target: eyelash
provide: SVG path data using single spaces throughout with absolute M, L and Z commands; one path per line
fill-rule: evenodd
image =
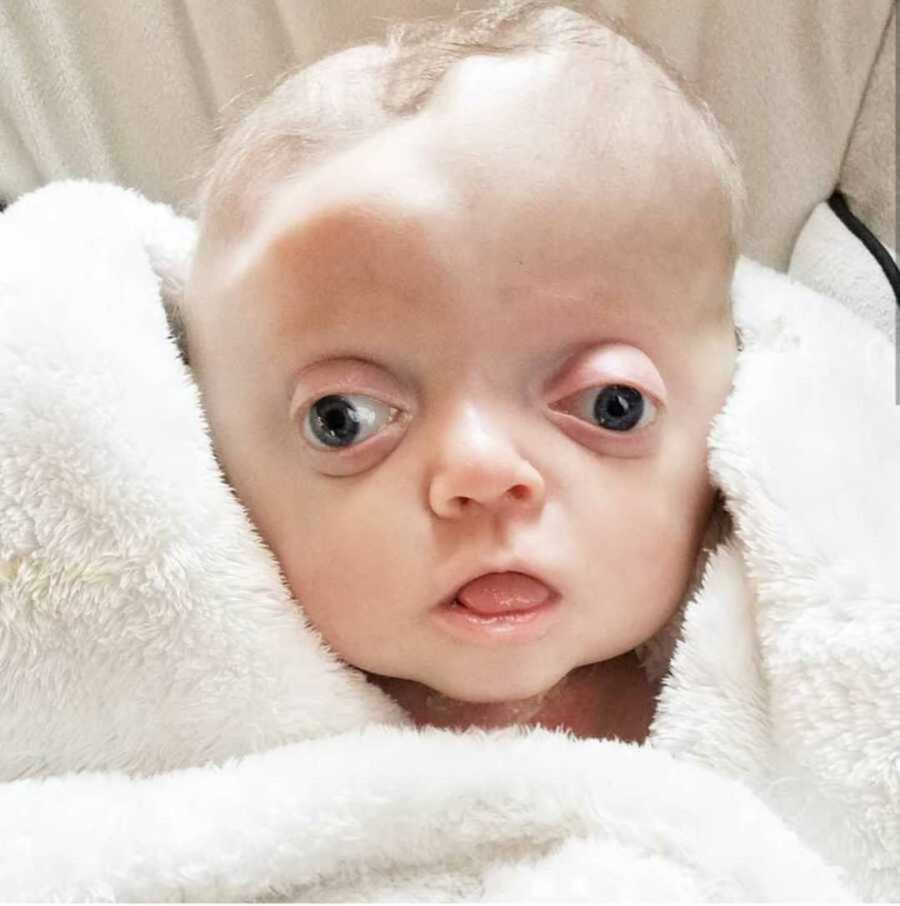
M 354 449 L 387 426 L 398 421 L 403 411 L 375 397 L 364 394 L 335 393 L 316 398 L 310 405 L 303 410 L 302 427 L 305 439 L 313 448 L 321 452 L 337 452 Z M 319 441 L 314 434 L 312 424 L 324 428 L 328 411 L 316 413 L 316 407 L 328 400 L 339 401 L 366 401 L 370 404 L 374 402 L 388 411 L 388 416 L 383 425 L 357 443 L 346 446 Z M 615 391 L 611 395 L 619 408 L 637 405 L 636 392 L 640 397 L 640 419 L 636 424 L 624 431 L 604 426 L 577 415 L 573 417 L 606 435 L 628 437 L 644 430 L 655 422 L 659 414 L 658 404 L 651 396 L 633 385 L 622 383 L 611 383 L 590 387 L 564 398 L 561 402 L 608 391 Z M 345 421 L 349 429 L 359 429 L 360 425 L 371 427 L 378 418 L 372 414 L 372 406 L 364 403 L 351 405 L 356 414 Z M 644 418 L 648 407 L 652 417 L 648 420 Z M 557 410 L 565 414 L 571 414 L 564 410 Z M 356 439 L 357 430 L 351 440 Z

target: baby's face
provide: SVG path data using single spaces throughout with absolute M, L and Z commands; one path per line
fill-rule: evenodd
M 727 309 L 730 269 L 726 237 L 728 210 L 709 167 L 671 144 L 638 89 L 609 137 L 613 103 L 558 57 L 471 59 L 456 68 L 427 109 L 280 187 L 232 257 L 197 268 L 187 297 L 191 351 L 222 465 L 311 622 L 343 660 L 372 673 L 416 681 L 453 698 L 479 702 L 516 700 L 544 692 L 576 667 L 620 656 L 651 636 L 671 617 L 685 590 L 714 497 L 706 469 L 707 432 L 730 387 L 736 345 Z M 477 575 L 513 570 L 538 577 L 555 592 L 552 604 L 528 620 L 467 618 L 447 611 L 457 589 Z

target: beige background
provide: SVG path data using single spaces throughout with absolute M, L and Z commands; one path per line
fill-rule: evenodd
M 0 16 L 0 197 L 7 200 L 51 180 L 75 176 L 109 180 L 139 189 L 153 199 L 171 202 L 184 211 L 213 145 L 220 111 L 224 122 L 268 89 L 286 69 L 311 61 L 332 50 L 380 36 L 387 20 L 447 12 L 454 0 L 131 0 L 2 0 Z M 815 205 L 840 184 L 855 211 L 890 245 L 895 247 L 895 2 L 884 0 L 599 0 L 599 4 L 663 50 L 699 88 L 736 142 L 748 182 L 751 206 L 745 252 L 774 266 L 785 268 L 797 235 Z

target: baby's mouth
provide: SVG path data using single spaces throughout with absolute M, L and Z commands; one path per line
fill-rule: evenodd
M 550 633 L 565 613 L 560 593 L 537 576 L 516 570 L 487 573 L 474 577 L 438 603 L 432 612 L 437 627 L 459 642 L 490 648 L 509 646 L 526 646 L 538 642 Z
M 460 588 L 447 606 L 466 610 L 472 614 L 486 618 L 507 619 L 527 615 L 547 602 L 555 594 L 554 590 L 535 577 L 519 572 L 492 572 L 475 578 Z

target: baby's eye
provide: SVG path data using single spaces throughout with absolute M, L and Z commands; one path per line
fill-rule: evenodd
M 309 410 L 303 424 L 304 436 L 312 445 L 321 448 L 345 448 L 368 438 L 395 418 L 399 410 L 369 396 L 341 394 L 325 396 L 315 401 Z
M 601 427 L 611 431 L 626 432 L 649 425 L 655 420 L 657 413 L 656 407 L 649 397 L 632 386 L 621 384 L 611 384 L 600 388 L 591 388 L 572 397 L 573 403 L 571 410 L 575 415 L 595 423 Z

